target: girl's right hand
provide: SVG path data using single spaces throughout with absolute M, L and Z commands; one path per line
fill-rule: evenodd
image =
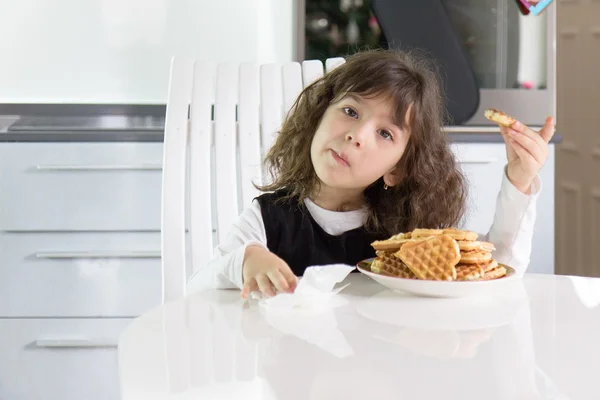
M 246 299 L 254 291 L 260 291 L 263 296 L 270 297 L 275 296 L 276 292 L 283 293 L 291 293 L 296 289 L 297 279 L 286 262 L 270 251 L 260 246 L 248 246 L 245 251 L 245 255 L 242 269 L 243 279 L 243 286 L 241 296 Z

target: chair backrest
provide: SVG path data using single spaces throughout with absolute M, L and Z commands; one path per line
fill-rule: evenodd
M 265 178 L 262 168 L 262 159 L 274 140 L 283 118 L 304 87 L 344 62 L 343 58 L 326 59 L 325 68 L 319 59 L 282 64 L 217 64 L 176 57 L 172 60 L 164 136 L 162 194 L 162 254 L 163 302 L 184 296 L 187 277 L 212 257 L 214 248 L 226 233 L 243 208 L 248 206 L 257 193 L 252 183 L 262 183 Z

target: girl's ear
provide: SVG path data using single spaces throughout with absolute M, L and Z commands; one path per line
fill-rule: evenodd
M 400 183 L 402 179 L 404 174 L 402 172 L 401 168 L 397 166 L 392 170 L 385 174 L 384 173 L 383 179 L 384 183 L 390 187 L 396 186 Z

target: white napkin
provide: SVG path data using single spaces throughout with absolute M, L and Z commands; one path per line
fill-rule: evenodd
M 348 285 L 333 290 L 336 284 L 344 280 L 356 267 L 343 264 L 332 264 L 321 266 L 311 266 L 306 269 L 302 278 L 300 278 L 294 293 L 281 293 L 269 298 L 262 298 L 259 292 L 251 292 L 250 298 L 260 300 L 259 305 L 264 307 L 284 309 L 299 308 L 307 308 L 322 307 L 328 305 L 331 299 Z
M 338 327 L 333 308 L 345 303 L 343 299 L 334 296 L 350 284 L 334 289 L 335 285 L 345 279 L 354 267 L 342 264 L 333 264 L 322 266 L 314 266 L 307 268 L 294 293 L 282 293 L 273 297 L 260 299 L 259 304 L 263 315 L 267 323 L 279 331 L 287 335 L 291 335 L 312 344 L 333 355 L 340 358 L 350 357 L 354 354 L 353 350 Z

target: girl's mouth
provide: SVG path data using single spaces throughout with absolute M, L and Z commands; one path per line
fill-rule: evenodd
M 349 167 L 350 166 L 343 154 L 339 154 L 333 150 L 330 149 L 330 152 L 335 161 L 339 164 L 343 166 Z

